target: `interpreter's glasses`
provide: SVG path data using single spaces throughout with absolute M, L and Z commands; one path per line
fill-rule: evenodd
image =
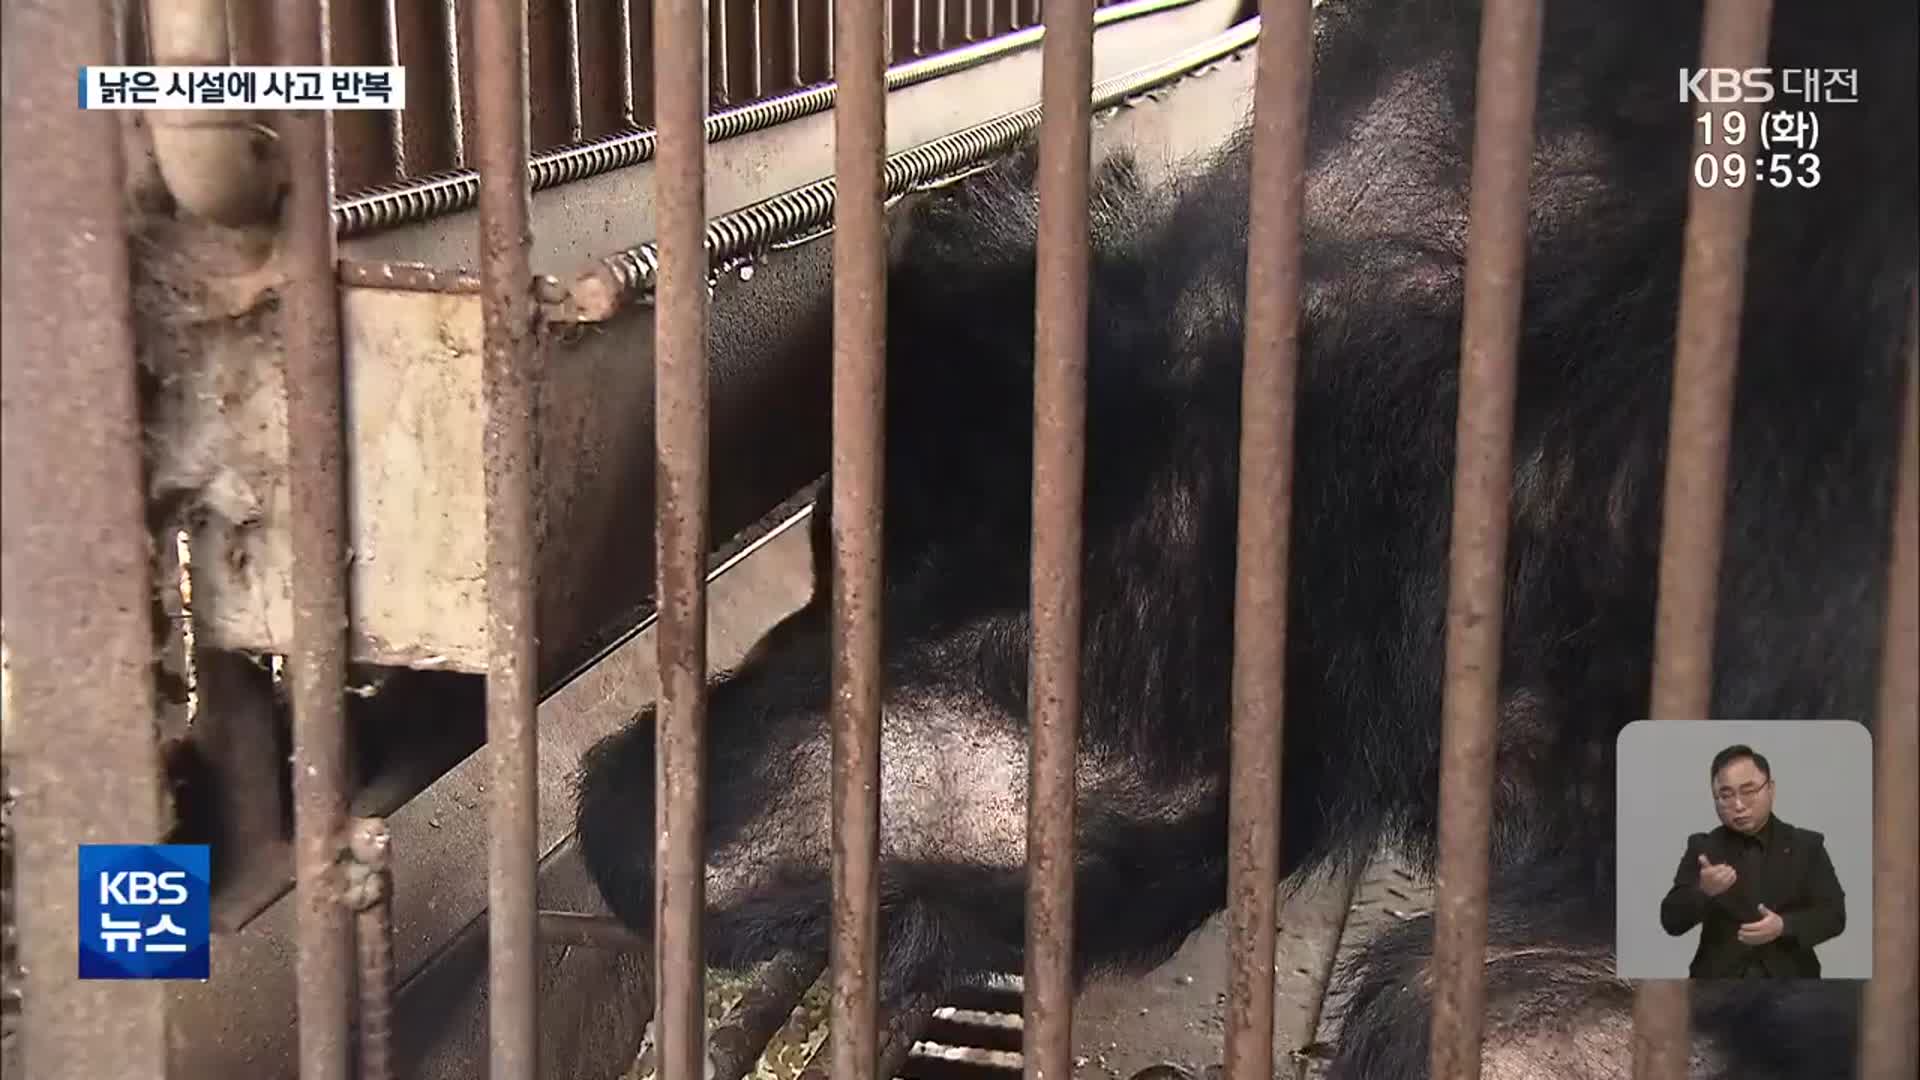
M 1771 780 L 1764 782 L 1749 784 L 1736 789 L 1720 789 L 1714 793 L 1715 802 L 1722 805 L 1744 804 L 1752 801 L 1771 784 Z

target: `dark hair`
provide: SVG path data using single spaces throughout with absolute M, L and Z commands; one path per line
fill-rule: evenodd
M 1719 751 L 1712 760 L 1709 775 L 1710 780 L 1715 777 L 1725 768 L 1736 761 L 1744 759 L 1751 760 L 1764 777 L 1771 780 L 1771 770 L 1766 757 L 1743 744 L 1736 744 Z

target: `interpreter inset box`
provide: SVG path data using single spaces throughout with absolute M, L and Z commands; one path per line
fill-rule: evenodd
M 1617 745 L 1617 974 L 1627 979 L 1867 979 L 1872 973 L 1872 885 L 1873 767 L 1870 731 L 1848 720 L 1637 721 L 1622 730 Z

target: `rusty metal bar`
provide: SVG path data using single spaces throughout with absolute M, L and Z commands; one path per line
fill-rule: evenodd
M 655 315 L 658 668 L 660 673 L 656 886 L 656 1045 L 661 1076 L 688 1077 L 704 1075 L 703 933 L 705 825 L 701 781 L 704 772 L 707 658 L 705 573 L 709 523 L 709 410 L 705 160 L 707 28 L 700 0 L 655 0 L 654 74 L 658 146 L 655 176 L 660 263 Z
M 1241 409 L 1240 482 L 1232 698 L 1228 912 L 1228 991 L 1224 1066 L 1227 1080 L 1273 1076 L 1274 983 L 1280 843 L 1280 790 L 1294 414 L 1301 284 L 1301 243 L 1308 101 L 1311 78 L 1311 0 L 1269 0 L 1263 4 L 1254 102 L 1248 255 L 1246 345 Z
M 1752 196 L 1748 185 L 1696 186 L 1689 191 L 1669 426 L 1650 713 L 1653 720 L 1706 719 L 1711 706 L 1711 668 L 1725 503 L 1727 456 Z M 1680 1080 L 1687 1075 L 1690 1021 L 1688 985 L 1682 980 L 1645 981 L 1635 988 L 1633 1080 Z M 1765 64 L 1773 0 L 1707 0 L 1702 25 L 1701 66 L 1747 68 Z M 1700 107 L 1717 122 L 1722 108 L 1739 111 L 1751 129 L 1758 113 L 1757 102 L 1744 100 L 1728 105 L 1704 103 Z M 1694 125 L 1694 156 L 1705 151 L 1700 125 Z
M 75 112 L 73 73 L 84 64 L 117 63 L 109 4 L 75 5 L 69 0 L 25 0 L 7 5 L 4 46 L 4 215 L 9 258 L 31 259 L 33 271 L 0 276 L 4 299 L 0 442 L 7 506 L 0 523 L 14 736 L 8 744 L 20 789 L 16 875 L 19 958 L 23 972 L 22 1054 L 27 1074 L 52 1080 L 164 1077 L 168 1042 L 165 988 L 154 982 L 77 980 L 77 842 L 157 842 L 164 826 L 151 672 L 150 571 L 143 491 L 119 124 L 108 115 Z
M 490 1080 L 533 1080 L 538 1063 L 536 886 L 537 854 L 535 527 L 532 482 L 533 442 L 532 398 L 539 353 L 535 336 L 536 302 L 530 266 L 530 185 L 526 163 L 530 134 L 527 17 L 524 4 L 501 2 L 481 5 L 472 13 L 484 350 L 483 395 L 487 412 L 484 465 L 487 530 L 487 747 L 490 753 L 488 925 Z
M 398 179 L 405 179 L 410 173 L 407 163 L 404 109 L 392 109 L 387 114 L 394 176 Z M 384 0 L 381 13 L 382 23 L 381 27 L 384 62 L 392 67 L 401 65 L 397 6 L 397 0 Z
M 583 138 L 584 128 L 582 83 L 582 45 L 580 35 L 579 0 L 564 0 L 564 29 L 566 44 L 566 66 L 570 141 L 578 142 Z
M 344 702 L 347 622 L 343 393 L 343 374 L 331 209 L 332 130 L 325 112 L 296 109 L 275 117 L 291 180 L 282 222 L 288 281 L 281 291 L 286 370 L 289 518 L 292 541 L 293 645 L 287 668 L 291 682 L 300 1052 L 302 1080 L 344 1080 L 349 1074 L 354 950 L 351 915 L 341 903 L 336 865 L 344 842 L 350 779 Z M 328 62 L 326 10 L 320 0 L 285 0 L 274 23 L 279 64 L 316 65 Z
M 1920 997 L 1920 941 L 1908 902 L 1920 889 L 1913 833 L 1920 816 L 1920 793 L 1911 780 L 1912 763 L 1920 756 L 1920 673 L 1912 662 L 1920 646 L 1920 444 L 1920 294 L 1910 294 L 1902 448 L 1898 478 L 1884 641 L 1881 657 L 1882 685 L 1874 731 L 1875 777 L 1873 972 L 1864 992 L 1858 1077 L 1862 1080 L 1903 1080 L 1920 1072 L 1920 1034 L 1916 1034 L 1915 1003 Z
M 835 103 L 834 305 L 832 399 L 832 729 L 833 785 L 831 990 L 832 1074 L 837 1080 L 876 1080 L 878 1004 L 878 872 L 881 676 L 882 409 L 884 380 L 886 239 L 884 205 L 886 27 L 891 24 L 889 0 L 841 0 L 835 11 L 839 95 Z
M 385 821 L 376 817 L 354 821 L 349 832 L 345 901 L 354 912 L 359 961 L 359 1070 L 356 1080 L 391 1080 L 395 1077 L 392 1028 L 392 1008 L 394 984 L 391 854 L 391 835 Z
M 1444 1080 L 1477 1080 L 1481 1071 L 1489 858 L 1511 477 L 1511 449 L 1542 12 L 1536 0 L 1491 0 L 1484 9 L 1478 58 L 1457 429 L 1443 708 L 1429 1075 Z
M 461 74 L 460 26 L 458 0 L 443 0 L 443 24 L 448 81 L 448 131 L 454 166 L 458 168 L 467 168 L 464 122 L 464 110 Z
M 1027 842 L 1028 879 L 1025 964 L 1025 1069 L 1028 1080 L 1065 1080 L 1072 1075 L 1071 1046 L 1074 879 L 1075 750 L 1080 709 L 1081 567 L 1089 252 L 1088 188 L 1089 184 L 1093 22 L 1091 0 L 1060 0 L 1049 7 L 1043 44 L 1036 268 L 1036 317 L 1032 596 L 1031 747 Z
M 618 21 L 621 100 L 621 113 L 623 126 L 630 129 L 637 126 L 635 106 L 636 100 L 633 43 L 633 0 L 618 0 Z

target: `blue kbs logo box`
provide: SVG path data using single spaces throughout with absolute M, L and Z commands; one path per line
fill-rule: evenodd
M 84 844 L 78 850 L 79 947 L 78 974 L 81 979 L 207 980 L 210 972 L 210 848 L 204 845 Z

